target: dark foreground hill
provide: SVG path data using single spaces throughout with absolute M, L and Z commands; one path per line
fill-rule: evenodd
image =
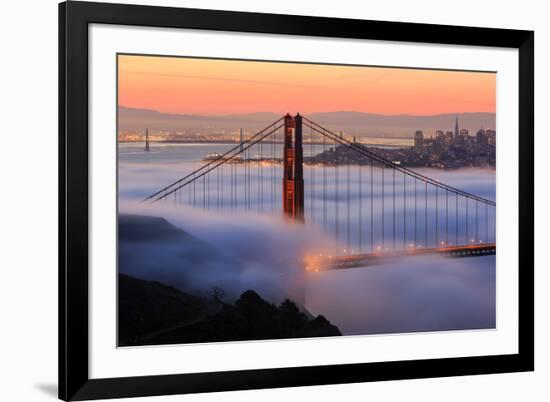
M 119 346 L 127 346 L 251 340 L 330 336 L 341 336 L 340 330 L 321 315 L 310 320 L 292 301 L 286 300 L 278 307 L 264 300 L 253 290 L 246 291 L 232 304 L 224 303 L 217 294 L 210 300 L 202 299 L 157 282 L 141 280 L 124 274 L 119 274 L 118 290 L 119 294 L 118 318 L 119 322 Z

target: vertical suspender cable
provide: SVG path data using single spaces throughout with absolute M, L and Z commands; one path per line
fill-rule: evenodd
M 263 180 L 263 140 L 262 140 L 259 145 L 260 153 L 259 157 L 257 163 L 258 161 L 259 191 L 260 195 L 259 200 L 259 211 L 263 212 L 263 193 L 264 195 L 263 189 L 264 185 Z
M 276 132 L 275 132 L 272 139 L 271 144 L 271 167 L 270 165 L 271 171 L 271 192 L 270 196 L 271 200 L 270 199 L 271 207 L 271 212 L 274 213 L 275 205 L 275 183 L 274 179 L 275 175 L 275 150 Z
M 488 207 L 486 203 L 485 205 L 485 243 L 489 243 L 489 215 L 487 215 L 488 211 Z
M 339 198 L 338 173 L 338 166 L 337 147 L 337 143 L 335 142 L 334 152 L 335 162 L 334 160 L 335 176 L 334 178 L 335 182 L 335 229 L 336 241 L 338 244 L 339 238 L 339 212 L 338 208 Z
M 232 212 L 235 212 L 236 208 L 236 198 L 235 179 L 235 174 L 236 166 L 235 162 L 231 162 L 231 192 L 232 190 L 231 198 Z
M 246 147 L 248 148 L 244 151 L 244 190 L 246 209 L 250 209 L 250 199 L 248 191 L 250 188 L 250 180 L 249 182 L 250 174 L 250 148 Z
M 424 182 L 425 186 L 425 200 L 424 207 L 425 205 L 424 218 L 425 222 L 424 223 L 424 245 L 426 249 L 428 246 L 428 240 L 427 242 L 428 236 L 427 234 L 428 230 L 428 201 L 427 192 L 428 194 L 427 187 L 427 182 Z
M 392 193 L 393 197 L 392 224 L 392 232 L 393 242 L 392 249 L 395 250 L 396 246 L 396 213 L 395 209 L 396 205 L 396 197 L 395 176 L 395 170 L 392 166 L 393 184 Z
M 370 159 L 370 234 L 371 252 L 375 251 L 374 250 L 374 207 L 373 186 L 374 188 L 373 179 L 373 161 L 374 160 Z
M 346 233 L 347 241 L 346 240 L 348 252 L 351 244 L 350 215 L 350 169 L 349 150 L 346 146 L 346 172 L 347 176 L 346 181 L 346 187 L 347 187 L 346 191 L 347 205 L 347 235 Z
M 223 163 L 220 167 L 221 171 L 220 174 L 221 178 L 220 183 L 220 205 L 222 211 L 224 208 L 224 184 L 225 180 L 224 171 L 224 167 Z
M 455 246 L 458 246 L 458 193 L 455 193 Z
M 446 199 L 446 209 L 445 214 L 446 212 L 445 221 L 445 245 L 447 248 L 448 244 L 448 191 L 445 191 Z
M 469 202 L 469 199 L 470 198 L 466 197 L 466 240 L 465 244 L 469 244 L 470 243 L 469 230 L 469 210 L 468 206 Z
M 327 167 L 326 142 L 326 138 L 323 134 L 322 142 L 323 140 L 323 159 L 322 163 L 323 175 L 323 228 L 326 232 L 327 220 Z
M 314 128 L 310 127 L 310 183 L 310 218 L 311 224 L 313 227 L 315 213 L 314 212 L 314 197 L 315 178 L 314 174 L 315 172 L 315 168 L 313 164 L 314 147 L 313 134 L 313 129 Z
M 385 166 L 381 164 L 381 174 L 382 188 L 381 193 L 382 197 L 381 208 L 382 212 L 381 217 L 381 231 L 382 239 L 381 237 L 382 246 L 382 250 L 385 251 L 385 176 Z
M 407 177 L 405 173 L 403 173 L 403 209 L 404 207 L 403 216 L 403 248 L 406 249 L 406 240 L 407 236 L 406 233 L 406 215 L 407 217 L 406 200 L 407 196 L 406 191 L 406 177 Z
M 359 245 L 358 248 L 358 252 L 361 253 L 362 249 L 362 225 L 363 221 L 362 206 L 363 195 L 362 186 L 362 180 L 363 160 L 363 156 L 360 156 L 359 159 L 358 169 L 359 199 L 359 203 L 358 207 L 359 211 L 359 220 L 358 237 L 358 241 Z
M 414 194 L 415 198 L 414 205 L 414 247 L 416 248 L 418 243 L 417 242 L 417 183 L 418 179 L 414 179 Z
M 437 185 L 435 188 L 435 246 L 439 248 L 439 193 Z
M 476 222 L 475 233 L 475 239 L 476 243 L 479 242 L 478 224 L 478 201 L 476 201 L 475 204 L 475 218 Z
M 257 193 L 256 199 L 258 212 L 262 211 L 261 210 L 261 206 L 260 195 L 261 194 L 260 190 L 261 182 L 260 173 L 262 162 L 262 155 L 261 150 L 259 145 L 256 145 L 256 152 L 258 152 L 257 168 L 258 174 L 256 185 L 256 189 Z

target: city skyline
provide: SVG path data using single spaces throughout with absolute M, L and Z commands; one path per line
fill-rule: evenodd
M 305 114 L 340 111 L 352 111 L 385 115 L 409 115 L 418 116 L 451 113 L 485 112 L 496 113 L 496 73 L 378 67 L 312 64 L 185 58 L 127 55 L 118 55 L 118 84 L 119 106 L 154 110 L 163 113 L 211 115 L 242 114 L 261 112 L 277 113 L 298 112 Z

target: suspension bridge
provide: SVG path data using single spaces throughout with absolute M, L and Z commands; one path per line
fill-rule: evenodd
M 306 256 L 305 261 L 306 269 L 312 271 L 353 268 L 375 265 L 400 257 L 433 254 L 451 257 L 472 257 L 495 254 L 496 250 L 495 228 L 496 202 L 452 186 L 379 156 L 367 146 L 349 140 L 341 134 L 330 130 L 299 114 L 292 116 L 287 114 L 224 152 L 207 156 L 202 166 L 147 197 L 146 202 L 167 202 L 234 213 L 251 212 L 283 215 L 291 223 L 311 225 L 334 238 L 334 247 L 317 255 Z

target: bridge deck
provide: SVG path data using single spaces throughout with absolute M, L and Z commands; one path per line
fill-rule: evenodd
M 404 257 L 412 257 L 426 255 L 439 255 L 452 258 L 459 258 L 492 255 L 496 254 L 496 243 L 485 243 L 481 244 L 432 248 L 421 248 L 411 249 L 393 252 L 377 253 L 373 253 L 328 257 L 311 257 L 306 259 L 306 270 L 311 271 L 335 270 L 373 266 L 391 262 Z

